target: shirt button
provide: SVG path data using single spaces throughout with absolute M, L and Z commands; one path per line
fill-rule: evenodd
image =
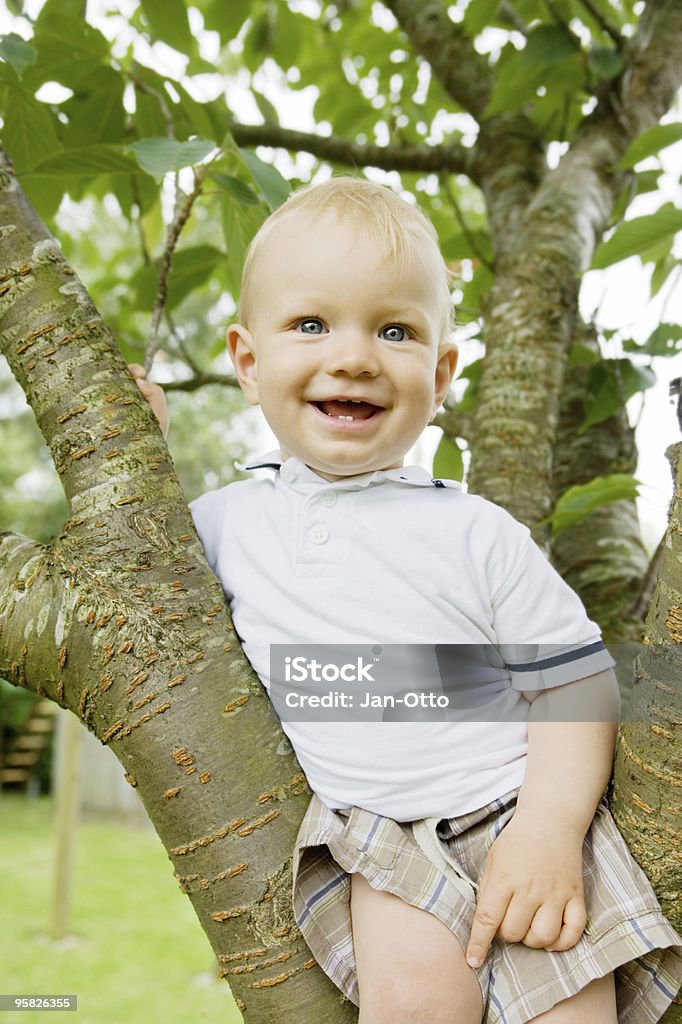
M 309 536 L 312 542 L 316 544 L 323 544 L 329 539 L 329 532 L 325 526 L 321 525 L 314 525 L 309 532 Z
M 296 479 L 296 472 L 293 467 L 289 466 L 288 464 L 284 464 L 281 468 L 280 472 L 282 477 L 285 481 L 290 482 Z
M 337 501 L 337 494 L 333 491 L 326 491 L 319 494 L 319 499 L 320 503 L 327 507 L 331 507 L 335 505 Z

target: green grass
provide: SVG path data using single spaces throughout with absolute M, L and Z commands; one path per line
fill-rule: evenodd
M 153 831 L 110 822 L 82 821 L 78 827 L 68 939 L 56 943 L 47 938 L 52 902 L 54 842 L 51 799 L 0 795 L 0 994 L 77 994 L 78 1012 L 50 1011 L 46 1019 L 30 1011 L 0 1012 L 0 1021 L 15 1024 L 94 1024 L 149 1024 L 150 1020 L 171 1024 L 240 1024 L 242 1019 L 224 982 L 217 979 L 215 958 L 187 897 L 180 892 L 168 856 Z

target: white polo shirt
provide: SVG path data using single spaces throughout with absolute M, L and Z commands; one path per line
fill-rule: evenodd
M 462 491 L 454 481 L 433 481 L 427 472 L 416 465 L 327 482 L 293 456 L 283 462 L 276 451 L 248 463 L 247 469 L 270 467 L 272 477 L 236 482 L 194 500 L 190 508 L 209 563 L 223 585 L 244 651 L 267 690 L 269 686 L 270 644 L 497 644 L 507 664 L 504 699 L 508 712 L 504 721 L 282 721 L 312 790 L 332 809 L 356 805 L 402 822 L 430 816 L 450 817 L 472 811 L 522 783 L 526 767 L 528 702 L 519 692 L 565 683 L 597 673 L 614 664 L 577 595 L 567 586 L 532 540 L 529 530 L 496 504 Z M 516 646 L 542 644 L 535 666 L 514 666 Z

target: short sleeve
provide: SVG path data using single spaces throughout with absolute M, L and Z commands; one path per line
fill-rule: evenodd
M 189 506 L 198 535 L 204 549 L 208 563 L 213 572 L 217 574 L 217 565 L 225 515 L 226 493 L 227 488 L 223 488 L 217 491 L 208 492 L 191 502 Z
M 534 691 L 571 682 L 613 667 L 615 663 L 602 641 L 599 626 L 589 618 L 580 598 L 562 578 L 532 539 L 529 529 L 505 514 L 505 528 L 496 536 L 500 544 L 499 556 L 494 563 L 495 586 L 492 595 L 493 623 L 499 651 L 510 673 L 513 687 L 520 690 Z

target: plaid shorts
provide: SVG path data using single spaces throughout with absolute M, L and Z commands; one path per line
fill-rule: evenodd
M 317 962 L 348 999 L 358 1005 L 358 991 L 350 916 L 350 873 L 360 872 L 374 888 L 395 894 L 409 904 L 432 913 L 447 926 L 466 950 L 476 904 L 476 890 L 488 849 L 515 811 L 517 789 L 469 814 L 450 819 L 402 823 L 359 808 L 332 812 L 314 795 L 299 830 L 294 856 L 293 902 L 296 921 Z M 682 985 L 682 940 L 663 915 L 649 881 L 630 854 L 603 800 L 585 839 L 583 850 L 585 900 L 589 920 L 583 936 L 571 950 L 553 953 L 495 939 L 485 963 L 476 973 L 483 993 L 485 1024 L 524 1024 L 597 979 L 615 970 L 619 1024 L 652 1024 L 660 1019 Z

